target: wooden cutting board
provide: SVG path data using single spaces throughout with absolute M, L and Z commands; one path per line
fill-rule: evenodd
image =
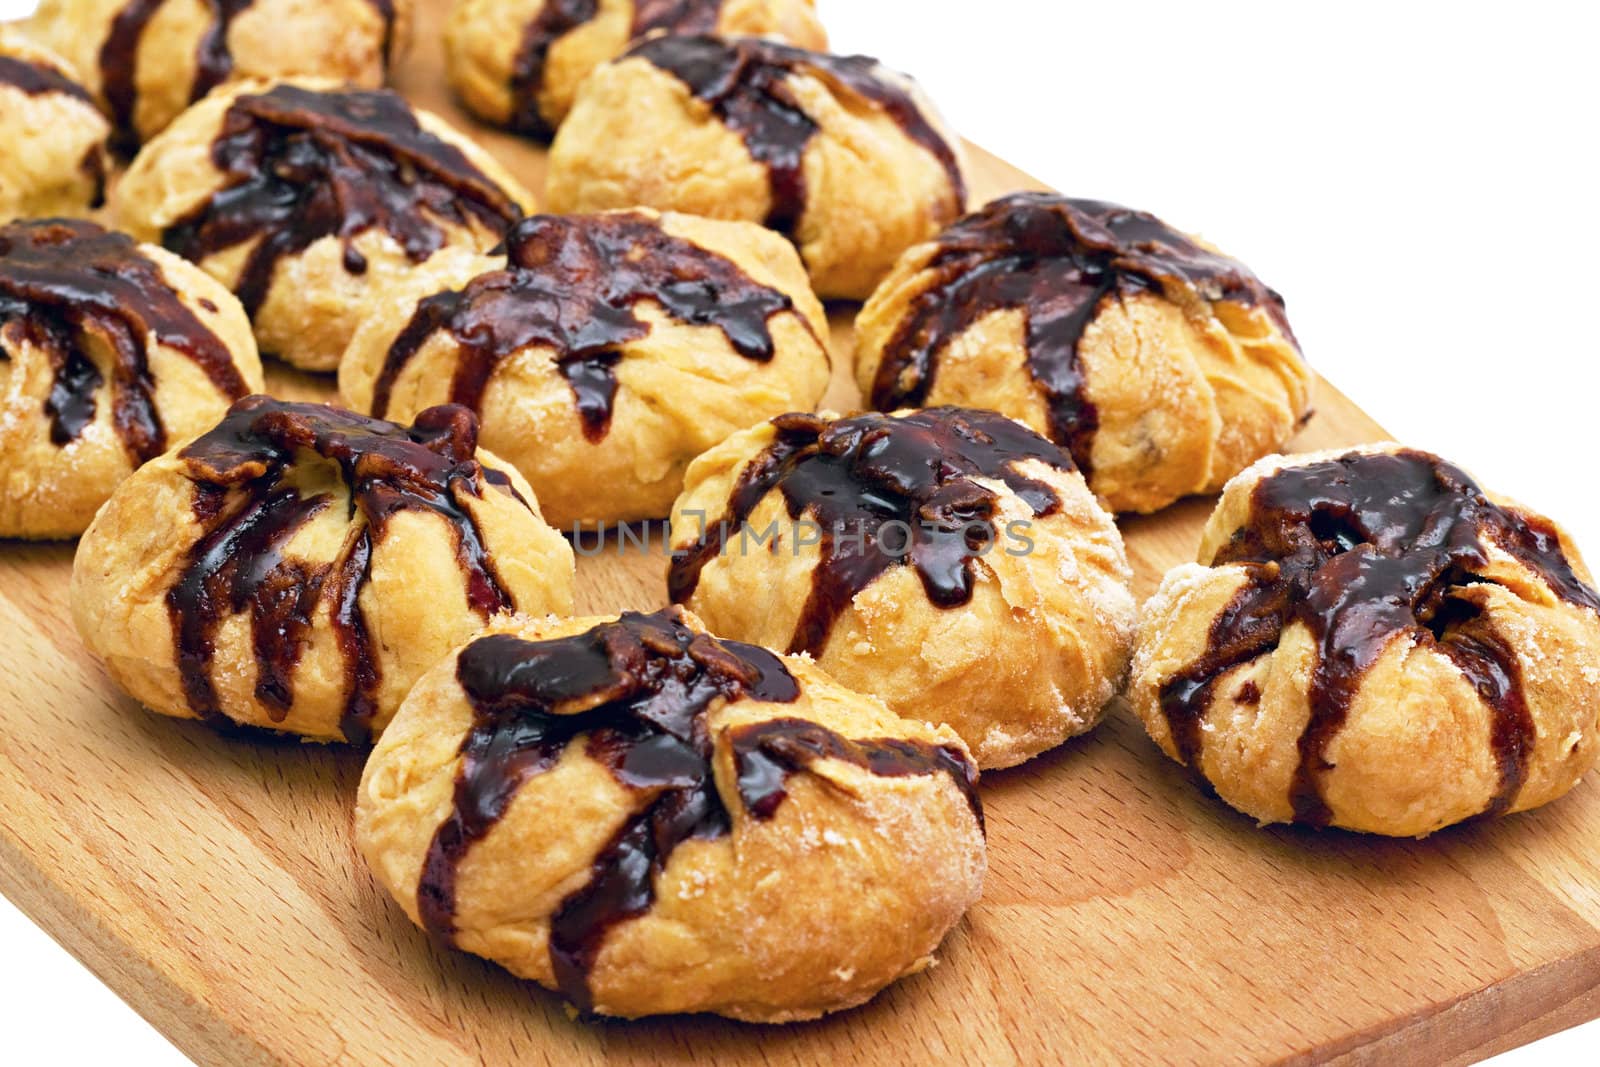
M 72 546 L 0 545 L 0 549 L 0 889 L 189 1054 L 203 1063 L 723 1063 L 1166 1061 L 1468 1061 L 1600 1014 L 1600 785 L 1595 776 L 1548 809 L 1409 842 L 1289 829 L 1262 830 L 1203 794 L 1154 748 L 1123 707 L 1095 734 L 1013 770 L 984 776 L 992 866 L 984 898 L 946 942 L 939 967 L 895 986 L 867 1007 L 811 1024 L 767 1029 L 702 1018 L 596 1023 L 570 1020 L 556 997 L 473 958 L 436 949 L 373 883 L 352 845 L 351 809 L 364 753 L 281 741 L 221 739 L 203 726 L 155 718 L 115 691 L 77 639 L 66 605 Z M 408 96 L 469 126 L 535 190 L 542 184 L 543 154 L 518 139 L 472 126 L 447 99 L 437 41 L 443 1 L 422 4 L 417 46 L 398 74 Z M 665 604 L 662 558 L 608 553 L 579 561 L 579 610 L 601 614 Z M 1123 526 L 1143 597 L 1168 567 L 1191 558 L 1210 502 L 1197 500 Z M 1383 438 L 1378 425 L 1326 384 L 1298 448 L 1327 447 Z M 1036 183 L 975 148 L 970 175 L 979 200 Z M 835 309 L 836 408 L 858 403 L 849 375 L 850 308 Z M 285 396 L 332 397 L 331 385 L 276 368 L 269 380 Z

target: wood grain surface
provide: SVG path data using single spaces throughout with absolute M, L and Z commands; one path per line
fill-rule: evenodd
M 1454 829 L 1417 843 L 1290 829 L 1262 830 L 1203 793 L 1157 751 L 1122 707 L 1094 734 L 1014 770 L 984 776 L 992 866 L 984 898 L 946 942 L 939 967 L 897 985 L 864 1008 L 812 1024 L 767 1029 L 696 1017 L 631 1023 L 573 1021 L 556 997 L 471 957 L 435 948 L 373 883 L 352 845 L 351 809 L 364 753 L 284 741 L 223 739 L 202 726 L 152 717 L 115 691 L 75 636 L 66 596 L 73 547 L 0 543 L 0 889 L 189 1054 L 205 1064 L 962 1063 L 1118 1062 L 1466 1062 L 1600 1014 L 1600 787 L 1593 776 L 1565 799 L 1539 812 Z M 467 125 L 535 190 L 542 184 L 542 153 L 520 140 L 472 126 L 447 99 L 437 48 L 442 3 L 423 3 L 417 43 L 397 76 L 408 96 Z M 596 614 L 665 603 L 662 557 L 607 550 L 579 562 L 579 610 Z M 1171 565 L 1191 559 L 1209 501 L 1193 501 L 1123 526 L 1143 597 Z M 1380 428 L 1326 384 L 1299 448 L 1381 439 Z M 1035 183 L 977 149 L 970 170 L 979 199 Z M 834 309 L 836 380 L 827 402 L 845 409 L 858 403 L 848 375 L 850 307 Z M 275 368 L 269 380 L 284 395 L 331 397 L 331 384 Z

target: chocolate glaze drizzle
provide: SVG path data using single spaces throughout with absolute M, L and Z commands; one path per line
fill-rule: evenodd
M 455 146 L 422 129 L 407 103 L 393 92 L 353 90 L 319 92 L 282 84 L 260 95 L 240 95 L 229 108 L 211 157 L 227 183 L 187 217 L 164 232 L 166 247 L 193 261 L 258 238 L 234 288 L 252 316 L 265 298 L 280 258 L 300 253 L 322 237 L 338 236 L 344 243 L 344 267 L 350 274 L 363 275 L 368 265 L 352 240 L 371 229 L 381 228 L 399 244 L 413 262 L 423 262 L 446 242 L 440 219 L 464 227 L 473 220 L 497 232 L 521 216 L 517 205 Z
M 772 819 L 787 796 L 786 784 L 789 776 L 809 769 L 824 758 L 846 762 L 882 777 L 905 777 L 941 772 L 949 775 L 966 798 L 981 829 L 985 822 L 977 789 L 978 773 L 975 765 L 957 748 L 901 739 L 852 741 L 810 720 L 783 718 L 739 727 L 729 731 L 740 798 L 748 811 L 759 819 Z
M 1286 626 L 1298 621 L 1312 632 L 1319 648 L 1309 692 L 1312 715 L 1298 743 L 1300 760 L 1290 794 L 1296 821 L 1325 826 L 1332 816 L 1320 790 L 1330 744 L 1341 728 L 1367 671 L 1396 639 L 1448 655 L 1493 712 L 1491 747 L 1499 767 L 1500 784 L 1485 813 L 1503 813 L 1513 802 L 1524 781 L 1535 730 L 1524 698 L 1518 657 L 1470 593 L 1471 586 L 1494 583 L 1483 574 L 1490 544 L 1521 562 L 1563 600 L 1600 613 L 1600 596 L 1576 576 L 1552 528 L 1542 520 L 1493 504 L 1465 473 L 1433 455 L 1405 450 L 1394 454 L 1355 454 L 1303 467 L 1289 467 L 1262 480 L 1253 492 L 1251 515 L 1211 563 L 1245 565 L 1250 579 L 1211 625 L 1208 652 L 1162 688 L 1161 704 L 1184 762 L 1194 766 L 1202 746 L 1201 724 L 1221 682 L 1232 670 L 1276 649 Z M 1260 700 L 1260 688 L 1247 686 L 1244 702 Z
M 66 95 L 99 110 L 93 99 L 83 86 L 48 64 L 34 62 L 11 56 L 0 56 L 0 84 L 9 85 L 31 96 L 54 94 Z M 80 163 L 79 169 L 94 185 L 88 206 L 95 208 L 102 207 L 106 182 L 106 160 L 102 143 L 91 146 Z
M 133 119 L 138 92 L 136 82 L 137 54 L 146 29 L 166 0 L 128 0 L 113 18 L 98 57 L 101 76 L 101 92 L 106 102 L 114 127 L 112 143 L 115 150 L 125 156 L 131 156 L 137 149 L 140 138 Z
M 1086 329 L 1108 302 L 1146 291 L 1193 294 L 1209 301 L 1233 301 L 1266 308 L 1288 335 L 1281 298 L 1236 261 L 1204 249 L 1153 216 L 1111 204 L 1044 193 L 1020 193 L 1000 199 L 958 221 L 937 238 L 938 251 L 926 267 L 933 277 L 915 298 L 885 349 L 872 389 L 871 405 L 883 410 L 923 406 L 935 382 L 944 346 L 993 311 L 1019 309 L 1026 315 L 1027 367 L 1047 401 L 1050 437 L 1070 451 L 1081 470 L 1088 472 L 1099 414 L 1086 395 L 1079 345 Z
M 383 22 L 384 32 L 381 48 L 386 76 L 393 63 L 397 34 L 397 13 L 395 0 L 370 0 Z
M 674 34 L 711 34 L 715 32 L 724 0 L 634 0 L 634 17 L 632 25 L 632 37 L 637 39 L 658 31 Z
M 127 0 L 113 19 L 98 56 L 103 93 L 116 129 L 112 145 L 123 155 L 132 156 L 141 139 L 133 121 L 138 94 L 137 79 L 138 55 L 146 30 L 167 0 Z M 233 20 L 252 5 L 253 0 L 206 0 L 213 12 L 213 19 L 202 35 L 196 52 L 196 71 L 189 101 L 196 102 L 232 75 L 235 63 L 227 39 Z M 383 54 L 386 64 L 391 58 L 396 13 L 393 0 L 369 0 L 384 22 Z
M 517 606 L 498 578 L 467 500 L 482 497 L 486 483 L 515 496 L 505 479 L 492 477 L 476 463 L 477 422 L 469 410 L 449 405 L 427 409 L 410 429 L 324 405 L 289 403 L 255 395 L 236 403 L 221 423 L 181 452 L 196 490 L 193 512 L 205 531 L 189 551 L 182 573 L 167 594 L 187 701 L 195 715 L 217 724 L 225 722 L 211 676 L 216 634 L 226 617 L 249 611 L 258 673 L 255 694 L 278 723 L 286 719 L 293 701 L 292 679 L 318 609 L 326 602 L 346 668 L 347 699 L 342 724 L 345 739 L 359 743 L 368 736 L 380 680 L 379 660 L 357 598 L 371 575 L 372 556 L 392 517 L 407 510 L 437 514 L 453 528 L 469 604 L 485 619 Z M 353 529 L 337 559 L 326 563 L 287 558 L 283 550 L 299 529 L 338 502 L 332 494 L 302 495 L 292 475 L 310 456 L 336 464 L 348 488 L 347 515 Z
M 532 136 L 548 138 L 554 131 L 539 109 L 538 95 L 544 84 L 545 68 L 549 52 L 557 40 L 595 18 L 599 9 L 598 0 L 545 0 L 537 15 L 526 27 L 513 63 L 510 84 L 512 107 L 509 123 L 511 128 Z
M 715 700 L 793 703 L 800 695 L 799 684 L 776 655 L 756 646 L 724 641 L 690 630 L 676 609 L 649 615 L 629 613 L 577 636 L 532 642 L 507 634 L 481 638 L 461 652 L 456 673 L 474 708 L 475 721 L 462 746 L 452 812 L 437 831 L 424 862 L 417 897 L 422 924 L 445 942 L 455 935 L 456 880 L 461 861 L 505 814 L 521 785 L 552 768 L 580 737 L 587 757 L 604 765 L 618 782 L 637 794 L 637 808 L 593 861 L 590 881 L 565 899 L 551 919 L 550 957 L 559 990 L 583 1011 L 594 1009 L 587 978 L 612 927 L 648 912 L 655 899 L 655 880 L 683 841 L 720 839 L 731 832 L 731 819 L 715 781 L 708 713 Z M 982 821 L 974 767 L 957 748 L 905 741 L 852 741 L 804 720 L 779 719 L 729 728 L 720 736 L 733 747 L 740 796 L 754 818 L 771 819 L 783 801 L 785 778 L 823 759 L 840 759 L 885 777 L 950 773 Z
M 627 55 L 643 58 L 682 81 L 696 97 L 706 102 L 723 123 L 742 137 L 752 157 L 767 167 L 771 188 L 771 206 L 765 226 L 792 235 L 807 206 L 803 163 L 804 151 L 819 127 L 802 108 L 785 81 L 793 73 L 811 73 L 880 108 L 916 143 L 932 154 L 946 171 L 957 205 L 965 205 L 966 187 L 955 153 L 903 87 L 887 78 L 876 60 L 866 56 L 837 56 L 809 51 L 758 38 L 721 39 L 708 36 L 658 36 L 637 44 Z
M 79 170 L 92 184 L 93 190 L 88 201 L 89 209 L 99 209 L 105 205 L 105 193 L 108 181 L 109 160 L 106 149 L 106 144 L 102 142 L 91 145 L 80 162 Z
M 538 95 L 544 86 L 545 70 L 550 50 L 560 38 L 595 19 L 599 11 L 599 0 L 547 0 L 526 28 L 513 64 L 510 85 L 513 103 L 510 124 L 512 128 L 532 136 L 547 138 L 554 132 L 539 110 Z M 635 0 L 629 39 L 637 39 L 656 32 L 675 34 L 711 33 L 715 31 L 723 0 Z
M 227 40 L 233 20 L 252 5 L 253 0 L 209 0 L 214 12 L 214 18 L 201 39 L 198 50 L 196 75 L 190 100 L 197 101 L 230 77 L 234 69 L 234 60 Z
M 53 93 L 70 96 L 94 107 L 93 100 L 84 87 L 50 65 L 12 56 L 0 55 L 0 84 L 10 85 L 31 96 L 39 96 Z
M 186 307 L 155 264 L 142 255 L 133 239 L 86 221 L 56 219 L 19 222 L 0 228 L 0 330 L 16 332 L 48 353 L 55 374 L 44 409 L 51 421 L 51 440 L 60 447 L 75 441 L 94 418 L 105 376 L 87 352 L 91 337 L 110 351 L 112 424 L 136 466 L 166 451 L 167 436 L 154 401 L 155 382 L 148 363 L 151 340 L 183 353 L 204 372 L 218 391 L 232 401 L 250 392 L 227 346 Z
M 1040 517 L 1057 512 L 1062 502 L 1053 488 L 1016 470 L 1021 462 L 1036 459 L 1060 471 L 1072 471 L 1072 461 L 1062 450 L 1021 425 L 993 412 L 946 407 L 915 412 L 902 418 L 867 414 L 831 422 L 813 415 L 793 414 L 775 418 L 776 440 L 744 467 L 731 494 L 725 518 L 706 528 L 699 542 L 674 555 L 669 571 L 669 596 L 678 604 L 692 596 L 704 567 L 741 534 L 756 507 L 775 489 L 782 492 L 792 521 L 806 513 L 821 528 L 820 559 L 812 577 L 812 588 L 788 647 L 790 651 L 822 655 L 834 624 L 856 596 L 892 566 L 913 565 L 931 603 L 949 609 L 970 602 L 974 588 L 973 560 L 995 547 L 997 494 L 975 479 L 1001 480 Z
M 534 216 L 512 227 L 505 240 L 508 268 L 478 277 L 460 291 L 447 291 L 422 300 L 411 320 L 392 345 L 374 387 L 373 412 L 385 415 L 395 380 L 430 337 L 446 329 L 461 348 L 451 386 L 450 400 L 479 411 L 486 386 L 501 361 L 533 344 L 555 348 L 557 365 L 572 387 L 587 439 L 601 441 L 609 430 L 621 345 L 646 337 L 650 327 L 634 314 L 633 307 L 644 300 L 656 302 L 681 323 L 717 326 L 739 355 L 758 362 L 770 361 L 775 351 L 768 321 L 777 313 L 794 310 L 793 300 L 781 291 L 758 284 L 733 262 L 665 232 L 657 222 L 635 213 L 592 216 Z

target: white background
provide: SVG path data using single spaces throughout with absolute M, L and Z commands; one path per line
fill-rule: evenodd
M 1596 500 L 1597 361 L 1596 284 L 1600 279 L 1600 209 L 1594 151 L 1600 90 L 1588 4 L 1544 2 L 1506 4 L 1344 0 L 1341 4 L 1051 0 L 818 0 L 838 51 L 866 51 L 920 77 L 957 129 L 1060 189 L 1153 211 L 1238 255 L 1288 298 L 1292 321 L 1311 362 L 1401 440 L 1445 454 L 1476 472 L 1487 485 L 1554 515 L 1600 563 L 1600 504 Z M 182 1063 L 175 1051 L 32 925 L 0 899 L 0 1021 L 11 1062 Z M 1596 1061 L 1600 1025 L 1590 1025 L 1507 1057 L 1514 1064 Z M 30 0 L 0 0 L 0 17 L 26 13 Z

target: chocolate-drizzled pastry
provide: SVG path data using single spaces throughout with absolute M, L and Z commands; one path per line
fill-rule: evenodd
M 1399 836 L 1427 834 L 1461 820 L 1535 808 L 1564 794 L 1595 763 L 1600 745 L 1600 597 L 1573 546 L 1552 522 L 1490 496 L 1461 470 L 1431 454 L 1386 445 L 1262 461 L 1229 484 L 1205 531 L 1199 563 L 1173 570 L 1146 609 L 1130 700 L 1163 750 L 1207 778 L 1225 801 L 1263 822 L 1297 822 Z
M 6 147 L 0 162 L 0 225 L 17 217 L 80 216 L 101 205 L 109 159 L 107 144 L 110 127 L 86 89 L 74 78 L 65 59 L 34 43 L 10 26 L 0 25 L 0 143 Z
M 115 191 L 112 205 L 121 226 L 193 260 L 233 289 L 250 313 L 261 349 L 308 370 L 333 370 L 376 292 L 413 272 L 444 249 L 487 251 L 533 199 L 490 157 L 440 119 L 412 108 L 393 92 L 348 89 L 322 81 L 221 89 L 184 114 L 142 151 Z
M 504 257 L 442 257 L 404 285 L 388 289 L 361 327 L 341 364 L 340 387 L 353 408 L 402 419 L 434 403 L 461 403 L 481 413 L 485 445 L 518 467 L 534 486 L 549 519 L 561 529 L 665 517 L 691 460 L 732 432 L 786 411 L 815 407 L 830 380 L 825 316 L 794 250 L 778 236 L 751 223 L 721 222 L 642 210 L 594 215 L 531 217 L 508 231 Z
M 46 219 L 0 226 L 0 486 L 0 537 L 66 538 L 80 534 L 120 481 L 173 444 L 211 425 L 233 401 L 262 388 L 262 371 L 248 323 L 236 300 L 212 279 L 173 255 L 82 220 Z
M 825 49 L 827 41 L 810 0 L 537 0 L 457 0 L 444 34 L 450 82 L 468 108 L 485 120 L 540 138 L 550 136 L 569 112 L 578 86 L 599 66 L 621 54 L 631 42 L 654 34 L 689 34 L 746 35 L 772 38 L 809 49 Z
M 673 515 L 669 595 L 701 615 L 715 632 L 812 657 L 839 682 L 880 697 L 901 715 L 953 725 L 985 768 L 1011 766 L 1096 726 L 1127 671 L 1135 611 L 1123 543 L 1109 515 L 1097 505 L 1067 453 L 1020 424 L 987 410 L 944 409 L 850 417 L 787 415 L 734 436 L 693 463 Z
M 209 0 L 200 4 L 185 0 L 43 0 L 25 26 L 27 33 L 60 52 L 82 73 L 115 124 L 117 145 L 128 156 L 216 86 L 247 80 L 307 76 L 371 88 L 382 86 L 389 58 L 409 31 L 411 0 Z
M 964 210 L 966 195 L 958 147 L 914 84 L 866 57 L 826 55 L 760 39 L 670 36 L 646 39 L 586 80 L 552 147 L 547 189 L 552 210 L 568 212 L 648 205 L 711 217 L 761 222 L 795 241 L 820 296 L 863 300 L 906 248 L 929 237 Z
M 368 762 L 356 808 L 357 843 L 379 879 L 416 923 L 438 938 L 559 991 L 583 1012 L 627 1016 L 704 1011 L 765 1023 L 808 1018 L 863 1003 L 887 984 L 927 965 L 944 935 L 979 895 L 986 857 L 975 766 L 952 730 L 899 719 L 878 702 L 837 685 L 806 660 L 711 637 L 695 617 L 675 609 L 648 615 L 506 623 L 451 656 L 419 681 Z
M 1190 493 L 1215 492 L 1240 469 L 1283 446 L 1309 415 L 1310 374 L 1285 319 L 1282 300 L 1244 267 L 1149 215 L 1111 204 L 1024 192 L 997 200 L 907 253 L 857 317 L 857 378 L 865 395 L 880 410 L 954 403 L 996 409 L 1023 421 L 1070 451 L 1097 494 L 1115 511 L 1155 511 Z
M 531 491 L 518 475 L 476 447 L 477 424 L 469 410 L 447 405 L 420 413 L 410 428 L 331 407 L 253 396 L 240 402 L 209 432 L 142 468 L 119 489 L 85 534 L 73 566 L 72 605 L 81 636 L 127 693 L 161 715 L 267 728 L 319 740 L 363 740 L 388 722 L 413 681 L 454 647 L 505 614 L 572 610 L 573 556 L 565 540 L 542 521 Z

